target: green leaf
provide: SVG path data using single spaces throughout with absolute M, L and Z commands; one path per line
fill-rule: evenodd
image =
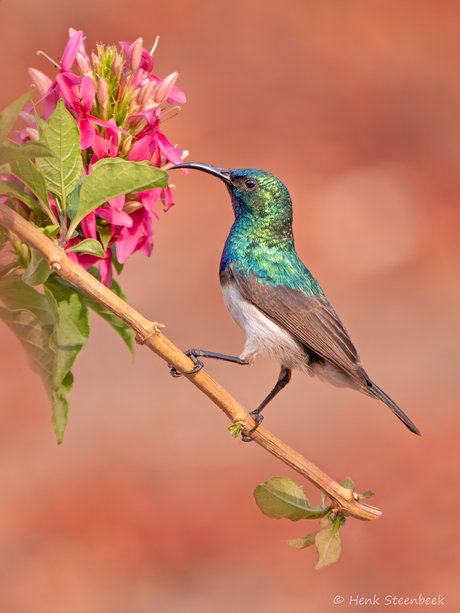
M 27 141 L 24 145 L 18 148 L 13 146 L 4 146 L 0 147 L 0 165 L 15 162 L 13 161 L 29 158 L 36 158 L 37 160 L 44 158 L 57 158 L 58 156 L 51 148 L 41 142 Z
M 244 423 L 242 422 L 236 422 L 227 428 L 230 432 L 233 438 L 237 438 L 242 427 L 244 427 Z
M 327 514 L 329 510 L 320 506 L 314 507 L 310 506 L 302 488 L 289 478 L 283 477 L 274 477 L 263 483 L 257 486 L 254 492 L 256 502 L 263 514 L 276 519 L 286 518 L 294 522 L 303 519 L 313 519 L 320 518 Z
M 61 284 L 57 275 L 52 275 L 44 285 L 45 293 L 48 298 L 51 312 L 55 321 L 55 327 L 50 339 L 50 347 L 57 353 L 53 367 L 53 384 L 55 392 L 64 392 L 71 387 L 72 380 L 70 370 L 77 356 L 88 340 L 89 332 L 88 309 L 80 294 L 65 287 Z M 58 442 L 62 441 L 67 418 L 68 404 L 65 402 L 56 404 L 53 408 L 52 422 L 57 436 Z
M 45 120 L 42 119 L 39 115 L 35 104 L 33 103 L 32 102 L 33 106 L 34 114 L 37 127 L 37 130 L 39 134 L 40 137 L 46 124 Z
M 0 225 L 0 251 L 2 250 L 8 241 L 8 234 L 7 229 Z
M 376 495 L 375 494 L 375 493 L 369 490 L 368 490 L 363 493 L 364 494 L 359 495 L 359 498 L 370 498 Z
M 112 263 L 118 275 L 120 275 L 123 269 L 124 265 L 125 264 L 120 264 L 117 259 L 116 248 L 115 242 L 110 246 L 112 253 Z
M 350 477 L 347 477 L 342 481 L 341 486 L 348 489 L 354 490 L 356 486 Z
M 341 541 L 338 530 L 333 524 L 327 528 L 318 532 L 315 538 L 315 542 L 318 552 L 318 560 L 315 569 L 318 570 L 337 561 L 341 552 Z
M 0 318 L 6 323 L 22 344 L 26 352 L 31 368 L 40 375 L 52 405 L 52 420 L 58 435 L 58 442 L 61 443 L 68 411 L 67 395 L 71 390 L 73 378 L 70 372 L 65 375 L 59 385 L 54 374 L 57 359 L 57 355 L 51 344 L 56 327 L 53 315 L 50 310 L 50 302 L 47 297 L 18 280 L 0 281 L 0 296 L 7 308 L 0 307 Z
M 34 92 L 31 91 L 21 97 L 12 103 L 4 109 L 0 115 L 0 146 L 4 142 L 13 126 L 16 119 L 26 103 L 30 98 Z
M 81 177 L 76 186 L 73 190 L 67 197 L 67 214 L 71 221 L 73 220 L 77 212 L 79 202 L 80 198 L 80 193 L 82 185 L 86 177 Z
M 325 528 L 328 526 L 329 522 L 329 515 L 327 515 L 322 518 L 321 519 L 319 523 L 321 528 Z
M 0 165 L 0 175 L 3 176 L 7 176 L 11 174 L 11 168 L 10 164 L 2 164 L 4 165 Z
M 296 549 L 303 549 L 315 544 L 315 538 L 318 532 L 314 532 L 307 535 L 306 537 L 297 539 L 289 540 L 288 539 L 287 544 Z
M 164 171 L 149 165 L 148 161 L 142 162 L 132 162 L 117 158 L 104 158 L 93 165 L 91 174 L 87 176 L 81 188 L 80 197 L 77 213 L 68 231 L 68 236 L 70 236 L 82 219 L 91 212 L 109 200 L 118 196 L 129 193 L 143 191 L 153 188 L 160 187 L 165 188 L 167 184 L 168 174 Z
M 54 241 L 58 240 L 57 239 L 57 236 L 60 230 L 60 226 L 58 225 L 52 224 L 54 225 L 49 225 L 44 228 L 39 228 L 39 230 L 43 232 L 47 237 Z
M 69 283 L 60 279 L 61 284 L 67 287 L 79 292 L 88 307 L 105 320 L 120 336 L 127 346 L 134 360 L 134 334 L 132 329 L 123 321 L 117 316 L 81 291 L 75 288 Z M 121 299 L 128 303 L 127 297 L 117 282 L 112 280 L 111 290 Z M 100 277 L 96 267 L 91 267 L 88 272 L 100 282 Z
M 11 198 L 15 198 L 21 201 L 25 204 L 39 217 L 43 219 L 44 217 L 44 213 L 38 201 L 25 192 L 23 187 L 13 180 L 2 180 L 0 183 L 0 194 L 6 195 Z
M 31 248 L 31 260 L 26 270 L 22 276 L 22 281 L 30 286 L 40 285 L 46 282 L 52 272 L 53 272 L 48 263 L 36 250 Z
M 83 165 L 81 157 L 80 140 L 80 133 L 76 121 L 65 107 L 62 98 L 57 103 L 55 111 L 47 121 L 40 138 L 40 143 L 45 144 L 59 155 L 59 159 L 49 158 L 36 158 L 36 165 L 46 179 L 48 189 L 59 196 L 61 200 L 65 199 L 66 194 L 70 194 L 77 184 L 83 174 Z
M 105 258 L 105 253 L 100 242 L 94 239 L 84 239 L 79 243 L 65 250 L 66 253 L 71 252 L 81 252 L 90 254 L 101 258 Z
M 104 252 L 107 250 L 108 244 L 113 235 L 112 232 L 110 225 L 103 225 L 99 226 L 98 224 L 97 229 L 101 241 Z
M 24 309 L 30 311 L 43 325 L 53 327 L 54 323 L 54 319 L 49 308 L 49 303 L 46 297 L 21 281 L 16 279 L 0 280 L 0 298 L 3 302 L 9 311 L 22 310 Z
M 48 216 L 52 221 L 57 222 L 50 208 L 45 179 L 41 173 L 31 161 L 27 159 L 14 162 L 11 166 L 11 170 L 12 174 L 24 183 L 36 196 L 41 203 L 43 207 L 47 212 Z

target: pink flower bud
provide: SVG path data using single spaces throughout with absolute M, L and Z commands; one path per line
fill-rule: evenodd
M 44 96 L 48 91 L 52 83 L 51 79 L 48 76 L 37 70 L 30 67 L 28 70 L 30 78 L 32 79 L 33 84 L 40 96 Z
M 93 74 L 92 73 L 92 69 L 88 61 L 79 51 L 76 55 L 75 60 L 77 67 L 81 74 L 85 76 Z
M 153 93 L 157 85 L 155 81 L 151 81 L 146 84 L 140 88 L 137 96 L 137 100 L 138 104 L 142 106 L 146 103 Z
M 26 131 L 29 136 L 31 141 L 39 142 L 39 134 L 36 128 L 27 127 L 26 130 Z
M 35 118 L 32 114 L 27 112 L 28 111 L 21 111 L 18 116 L 19 118 L 23 123 L 26 127 L 36 127 L 36 123 Z
M 112 63 L 112 67 L 111 67 L 113 75 L 116 76 L 119 74 L 121 68 L 122 62 L 122 60 L 118 54 Z
M 133 74 L 136 73 L 140 66 L 141 60 L 142 60 L 143 42 L 142 38 L 138 38 L 129 48 L 127 52 L 126 64 Z
M 99 105 L 104 106 L 107 104 L 108 98 L 108 86 L 106 81 L 103 77 L 99 77 L 97 85 L 97 98 Z
M 160 81 L 155 92 L 154 97 L 154 101 L 158 103 L 164 102 L 170 95 L 172 89 L 178 77 L 178 73 L 174 72 L 169 75 Z

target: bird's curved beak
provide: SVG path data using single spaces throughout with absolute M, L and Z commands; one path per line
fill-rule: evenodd
M 169 170 L 181 168 L 194 169 L 200 170 L 208 173 L 221 179 L 226 183 L 231 184 L 230 170 L 217 167 L 209 164 L 201 163 L 183 163 L 172 166 Z

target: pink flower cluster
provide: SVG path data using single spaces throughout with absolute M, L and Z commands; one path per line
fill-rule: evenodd
M 133 43 L 119 42 L 120 48 L 100 46 L 89 58 L 85 50 L 83 32 L 69 29 L 69 40 L 62 57 L 60 70 L 54 81 L 40 71 L 30 68 L 29 73 L 43 104 L 42 118 L 46 120 L 53 112 L 59 99 L 63 99 L 65 106 L 75 118 L 81 134 L 80 142 L 85 174 L 90 174 L 94 163 L 101 159 L 119 157 L 132 161 L 149 161 L 151 165 L 164 169 L 183 160 L 187 153 L 172 144 L 160 129 L 162 105 L 187 102 L 184 93 L 174 85 L 179 75 L 175 72 L 163 79 L 152 74 L 153 60 L 140 38 Z M 78 234 L 66 246 L 73 246 L 86 238 L 100 240 L 105 249 L 105 258 L 73 252 L 68 255 L 86 269 L 98 263 L 102 282 L 110 287 L 112 278 L 112 257 L 122 264 L 137 250 L 148 257 L 153 249 L 152 213 L 157 216 L 154 209 L 158 200 L 162 201 L 167 211 L 174 203 L 169 185 L 166 189 L 151 189 L 140 193 L 124 195 L 111 200 L 88 215 L 81 223 Z M 26 127 L 18 136 L 18 141 L 39 140 L 32 106 L 28 105 L 20 116 Z M 80 75 L 71 71 L 75 65 Z M 55 211 L 55 202 L 50 203 Z

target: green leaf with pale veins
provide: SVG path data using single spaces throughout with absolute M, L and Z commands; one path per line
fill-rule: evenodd
M 285 518 L 295 522 L 304 519 L 315 519 L 320 518 L 328 513 L 328 509 L 321 506 L 313 507 L 310 506 L 302 488 L 289 478 L 283 477 L 274 477 L 255 488 L 254 495 L 256 502 L 263 514 L 276 519 Z
M 81 188 L 77 213 L 68 231 L 68 236 L 70 236 L 82 219 L 91 212 L 111 199 L 124 194 L 146 190 L 159 187 L 163 188 L 167 187 L 168 173 L 152 166 L 147 162 L 132 162 L 117 158 L 104 158 L 93 165 L 91 174 L 86 177 Z
M 49 307 L 49 303 L 46 297 L 21 281 L 16 279 L 0 280 L 0 298 L 3 302 L 8 310 L 12 311 L 25 309 L 31 312 L 44 325 L 54 325 L 54 320 Z
M 63 286 L 57 276 L 52 275 L 44 285 L 45 292 L 49 302 L 51 312 L 55 321 L 55 327 L 50 339 L 50 347 L 56 352 L 56 358 L 53 367 L 53 386 L 56 393 L 70 388 L 72 380 L 70 370 L 77 356 L 88 340 L 89 330 L 88 309 L 80 294 Z M 68 405 L 64 403 L 54 405 L 53 410 L 52 422 L 57 436 L 58 442 L 62 441 L 67 418 Z
M 297 539 L 289 540 L 288 539 L 287 544 L 296 549 L 302 549 L 306 548 L 315 544 L 315 538 L 318 532 L 314 532 L 307 535 L 306 537 Z
M 71 193 L 67 197 L 67 214 L 70 220 L 73 220 L 77 212 L 80 196 L 81 187 L 86 177 L 81 177 L 77 184 Z
M 31 286 L 36 286 L 45 283 L 49 277 L 53 272 L 48 263 L 36 250 L 31 248 L 31 260 L 26 270 L 22 276 L 22 281 Z
M 6 107 L 0 114 L 0 146 L 4 142 L 12 128 L 16 119 L 26 103 L 31 97 L 33 92 L 31 91 L 21 97 Z
M 42 119 L 39 115 L 35 104 L 32 101 L 34 113 L 37 129 L 39 136 L 41 135 L 46 124 L 45 120 Z
M 40 142 L 48 146 L 59 155 L 59 159 L 51 158 L 36 158 L 36 165 L 45 178 L 49 190 L 59 196 L 61 200 L 75 188 L 83 173 L 83 165 L 81 157 L 80 140 L 80 133 L 76 121 L 65 107 L 62 98 L 58 102 L 55 110 L 46 123 L 40 138 Z
M 0 183 L 0 194 L 5 195 L 11 198 L 15 198 L 21 201 L 25 204 L 39 217 L 43 219 L 46 217 L 38 201 L 25 192 L 23 187 L 13 180 L 2 180 Z
M 84 239 L 79 243 L 65 250 L 66 253 L 71 252 L 81 252 L 89 254 L 94 255 L 100 258 L 105 258 L 105 253 L 100 242 L 94 239 Z
M 43 143 L 31 141 L 27 141 L 24 145 L 18 148 L 13 146 L 4 146 L 0 147 L 0 165 L 15 162 L 13 161 L 29 158 L 34 158 L 38 159 L 47 158 L 58 158 L 58 156 L 50 147 Z
M 44 208 L 47 212 L 49 218 L 53 221 L 57 221 L 51 211 L 48 198 L 46 183 L 44 177 L 41 173 L 31 161 L 27 159 L 14 162 L 11 166 L 11 171 L 13 175 L 29 187 L 29 188 L 36 196 Z
M 318 570 L 337 561 L 341 552 L 341 539 L 337 528 L 333 524 L 330 526 L 316 533 L 315 542 L 318 552 L 318 560 L 315 569 Z
M 67 395 L 71 390 L 73 378 L 69 371 L 63 378 L 60 385 L 56 385 L 56 379 L 54 372 L 57 355 L 50 343 L 56 327 L 55 321 L 50 309 L 50 302 L 46 296 L 38 292 L 21 281 L 9 279 L 0 282 L 0 297 L 7 308 L 0 307 L 0 317 L 9 327 L 24 347 L 31 367 L 41 377 L 52 406 L 52 419 L 54 427 L 58 434 L 58 442 L 61 443 L 69 406 Z

